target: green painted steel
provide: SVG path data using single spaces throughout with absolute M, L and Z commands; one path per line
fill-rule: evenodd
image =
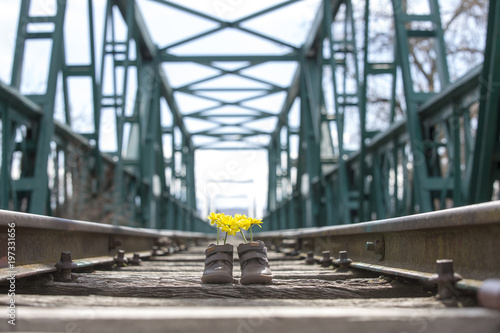
M 11 181 L 9 176 L 11 173 L 11 156 L 12 149 L 10 146 L 12 141 L 12 123 L 9 116 L 8 104 L 2 100 L 0 104 L 1 117 L 2 121 L 1 123 L 2 125 L 1 129 L 2 137 L 1 154 L 2 157 L 0 169 L 0 181 L 2 185 L 0 189 L 0 206 L 4 209 L 9 206 L 9 202 L 11 187 Z
M 500 110 L 500 90 L 499 86 L 500 70 L 500 4 L 495 1 L 490 1 L 486 47 L 483 71 L 481 76 L 480 99 L 481 97 L 478 119 L 478 125 L 475 144 L 473 161 L 470 175 L 469 200 L 473 203 L 485 202 L 492 199 L 493 191 L 492 184 L 500 179 L 500 169 L 496 152 L 498 151 L 499 143 L 499 122 L 498 114 Z
M 370 23 L 374 4 L 368 0 L 363 3 L 364 32 L 357 31 L 353 5 L 361 5 L 350 0 L 324 0 L 320 2 L 309 32 L 300 46 L 248 27 L 247 22 L 297 4 L 298 0 L 284 1 L 234 20 L 225 20 L 172 1 L 156 0 L 158 4 L 212 23 L 214 27 L 165 45 L 155 45 L 137 1 L 108 0 L 105 9 L 104 36 L 99 67 L 96 58 L 95 2 L 87 0 L 89 63 L 67 64 L 64 34 L 66 1 L 58 1 L 55 16 L 30 16 L 30 0 L 22 0 L 10 87 L 0 85 L 0 107 L 2 147 L 0 206 L 4 208 L 74 218 L 80 215 L 92 220 L 123 225 L 209 232 L 213 230 L 198 214 L 195 172 L 195 150 L 203 149 L 267 149 L 268 156 L 267 230 L 299 228 L 352 223 L 398 216 L 491 200 L 500 175 L 496 153 L 499 135 L 498 124 L 500 61 L 499 24 L 500 6 L 491 0 L 484 65 L 451 84 L 438 0 L 428 0 L 429 13 L 416 15 L 408 12 L 405 0 L 392 0 L 395 32 L 392 60 L 374 61 L 370 59 Z M 177 54 L 174 49 L 225 30 L 231 29 L 279 46 L 284 51 L 277 54 Z M 26 44 L 33 40 L 51 41 L 51 49 L 46 92 L 25 97 L 20 94 L 25 63 Z M 90 132 L 82 134 L 73 133 L 72 104 L 69 81 L 76 78 L 89 79 L 93 123 Z M 427 90 L 416 90 L 414 46 L 423 41 L 434 44 L 435 79 Z M 373 103 L 369 95 L 372 82 L 384 77 L 391 79 L 386 100 L 389 117 L 386 127 L 374 130 L 369 117 Z M 170 85 L 163 65 L 177 63 L 201 65 L 217 73 L 177 87 Z M 248 75 L 248 71 L 273 62 L 295 64 L 297 68 L 289 87 Z M 101 152 L 103 124 L 106 112 L 112 112 L 115 126 L 116 150 L 106 154 Z M 205 87 L 203 83 L 223 78 L 228 75 L 252 82 L 254 87 Z M 178 94 L 201 98 L 216 105 L 185 112 L 177 101 Z M 246 104 L 260 98 L 285 94 L 282 106 L 273 112 Z M 275 130 L 243 128 L 246 121 L 276 120 Z M 64 125 L 53 120 L 58 87 L 62 94 Z M 26 26 L 43 21 L 53 23 L 53 31 L 33 33 Z M 210 122 L 216 127 L 189 132 L 186 123 L 194 120 Z M 212 93 L 250 93 L 254 96 L 228 101 Z M 252 115 L 229 114 L 218 111 L 224 107 L 236 107 Z M 173 123 L 162 126 L 162 112 L 169 112 Z M 245 63 L 234 69 L 226 68 L 219 63 Z M 195 138 L 208 137 L 212 142 L 195 144 Z M 404 97 L 397 96 L 396 83 L 402 85 Z M 238 119 L 233 125 L 224 122 L 227 118 Z M 360 119 L 353 132 L 352 119 Z M 269 142 L 254 140 L 260 137 L 269 138 Z M 111 89 L 103 83 L 109 79 Z M 360 49 L 364 58 L 357 59 Z
M 54 30 L 46 34 L 28 33 L 28 24 L 33 20 L 29 14 L 30 0 L 24 0 L 21 4 L 20 18 L 18 28 L 11 83 L 13 87 L 20 89 L 26 41 L 37 39 L 47 39 L 51 41 L 50 62 L 45 93 L 30 96 L 36 103 L 41 105 L 42 115 L 35 127 L 27 131 L 26 136 L 27 146 L 24 152 L 24 161 L 20 178 L 11 182 L 13 195 L 16 199 L 16 209 L 21 209 L 22 201 L 27 207 L 27 212 L 41 214 L 48 214 L 49 198 L 49 192 L 47 188 L 48 178 L 47 164 L 50 151 L 50 145 L 54 130 L 54 121 L 53 116 L 54 112 L 57 81 L 57 76 L 62 68 L 63 59 L 60 51 L 63 46 L 63 30 L 65 15 L 66 1 L 57 2 L 56 15 L 53 17 L 46 17 L 46 21 L 54 21 Z
M 434 39 L 435 49 L 437 56 L 436 65 L 438 69 L 440 86 L 444 89 L 449 83 L 448 69 L 445 54 L 445 49 L 439 11 L 439 7 L 435 0 L 429 1 L 431 11 L 429 15 L 422 16 L 414 15 L 407 15 L 405 5 L 402 0 L 393 0 L 394 15 L 397 40 L 397 50 L 400 55 L 399 59 L 404 83 L 406 106 L 407 129 L 410 136 L 410 142 L 414 163 L 414 174 L 415 178 L 414 189 L 417 201 L 419 212 L 427 212 L 433 210 L 432 203 L 433 180 L 429 171 L 430 165 L 427 155 L 429 151 L 424 144 L 424 140 L 425 136 L 422 132 L 421 124 L 418 113 L 418 108 L 433 95 L 432 91 L 428 93 L 415 91 L 413 85 L 413 81 L 411 69 L 409 44 L 411 38 L 424 38 L 430 36 Z M 424 20 L 432 23 L 432 30 L 407 29 L 411 22 Z
M 392 62 L 369 62 L 368 57 L 370 48 L 368 23 L 371 14 L 370 1 L 365 1 L 364 61 L 363 76 L 359 81 L 360 147 L 355 153 L 346 151 L 347 159 L 336 162 L 333 171 L 321 173 L 321 201 L 314 201 L 320 210 L 325 202 L 327 224 L 337 224 L 399 216 L 472 203 L 467 197 L 470 181 L 470 173 L 472 162 L 489 166 L 494 165 L 489 160 L 474 154 L 474 135 L 471 130 L 471 121 L 474 110 L 479 101 L 479 68 L 450 86 L 439 9 L 437 1 L 429 1 L 430 13 L 425 15 L 406 14 L 405 2 L 393 1 L 395 14 L 396 38 L 394 45 L 394 58 Z M 425 92 L 415 91 L 409 43 L 412 39 L 431 40 L 435 45 L 437 76 L 436 91 Z M 391 91 L 388 100 L 391 106 L 389 126 L 384 132 L 374 132 L 367 127 L 367 89 L 370 83 L 369 79 L 379 75 L 392 77 Z M 348 13 L 349 1 L 325 1 L 324 8 L 332 8 L 317 18 L 327 27 L 335 22 L 340 8 L 345 7 Z M 403 120 L 396 120 L 396 75 L 398 67 L 402 73 L 406 109 Z M 342 99 L 343 84 L 336 81 L 333 85 L 333 94 Z M 491 171 L 482 183 L 491 191 L 493 187 L 493 180 Z M 336 61 L 330 63 L 331 68 L 346 66 L 339 61 L 341 48 L 336 51 Z M 337 126 L 342 125 L 344 113 L 335 106 Z M 338 135 L 335 150 L 341 152 L 343 135 Z M 280 219 L 281 212 L 277 210 L 269 213 L 269 219 Z M 433 28 L 424 31 L 419 28 L 423 21 Z M 313 33 L 307 46 L 311 47 L 318 37 Z M 294 200 L 286 199 L 278 207 L 290 205 Z M 490 200 L 492 196 L 483 190 L 484 200 Z M 301 195 L 298 187 L 293 194 L 294 199 Z M 307 213 L 307 206 L 300 203 L 302 213 Z M 488 32 L 496 31 L 490 21 Z M 310 197 L 315 190 L 311 188 L 305 197 Z M 344 15 L 344 24 L 348 24 L 348 15 Z M 324 221 L 319 220 L 313 225 L 323 225 Z M 486 72 L 495 73 L 491 67 Z M 491 76 L 490 83 L 484 86 L 492 87 Z M 444 157 L 448 161 L 443 168 Z M 496 45 L 488 40 L 487 45 Z M 327 18 L 332 12 L 332 19 Z M 275 189 L 271 185 L 270 192 Z
M 117 128 L 117 141 L 115 181 L 114 211 L 118 212 L 127 200 L 123 186 L 125 174 L 122 170 L 127 170 L 135 175 L 135 179 L 141 180 L 135 186 L 133 221 L 138 221 L 139 225 L 152 228 L 160 227 L 168 217 L 164 207 L 165 199 L 179 205 L 179 199 L 187 205 L 182 210 L 176 209 L 178 213 L 169 217 L 176 220 L 174 228 L 182 230 L 189 230 L 197 224 L 191 222 L 192 210 L 196 209 L 194 178 L 194 154 L 190 137 L 185 128 L 166 77 L 160 74 L 159 51 L 147 42 L 150 38 L 144 27 L 144 22 L 135 2 L 109 1 L 107 9 L 107 20 L 106 25 L 111 24 L 111 31 L 115 32 L 112 8 L 117 7 L 120 11 L 128 27 L 126 40 L 115 41 L 113 32 L 111 40 L 104 41 L 103 54 L 109 49 L 113 58 L 115 90 L 113 94 Z M 163 153 L 163 135 L 170 135 L 172 144 L 172 154 L 169 167 L 172 171 L 172 184 L 178 179 L 181 183 L 182 198 L 181 193 L 171 196 L 170 189 L 166 184 L 165 171 L 167 166 Z M 160 98 L 164 97 L 173 113 L 174 125 L 170 133 L 161 128 Z M 130 70 L 133 66 L 135 70 L 137 90 L 133 98 L 134 104 L 130 107 L 126 105 Z M 116 68 L 123 69 L 122 89 L 116 89 Z M 122 141 L 126 126 L 130 131 L 127 144 Z M 181 169 L 187 169 L 185 174 L 176 170 L 175 159 L 180 161 Z M 176 142 L 174 130 L 181 132 L 181 142 Z M 131 45 L 136 45 L 135 58 L 131 58 Z M 121 224 L 119 214 L 115 214 L 115 222 Z M 103 94 L 103 98 L 110 98 Z
M 392 81 L 391 98 L 390 111 L 391 109 L 390 124 L 394 124 L 395 112 L 396 88 L 396 57 L 397 51 L 394 52 L 394 61 L 390 62 L 377 62 L 369 61 L 370 47 L 370 29 L 371 13 L 370 0 L 366 0 L 364 11 L 364 32 L 363 41 L 364 45 L 363 62 L 363 76 L 360 85 L 360 100 L 359 104 L 360 110 L 360 140 L 359 159 L 364 162 L 359 165 L 359 173 L 357 187 L 359 190 L 357 218 L 361 221 L 367 221 L 371 218 L 369 212 L 373 210 L 369 208 L 370 204 L 369 196 L 376 196 L 375 200 L 379 200 L 378 191 L 367 191 L 369 184 L 366 177 L 370 176 L 378 182 L 378 178 L 373 178 L 374 174 L 369 174 L 368 166 L 365 160 L 367 156 L 367 143 L 376 133 L 367 129 L 368 85 L 369 78 L 380 75 L 389 76 Z M 384 207 L 378 201 L 375 206 L 380 208 Z M 386 215 L 379 212 L 381 216 Z M 378 162 L 373 164 L 377 166 Z
M 334 113 L 337 130 L 337 150 L 338 152 L 336 165 L 338 169 L 338 176 L 335 182 L 338 186 L 335 190 L 339 193 L 346 194 L 338 196 L 335 202 L 337 215 L 335 219 L 329 220 L 331 224 L 346 223 L 352 223 L 351 210 L 355 204 L 352 199 L 359 194 L 353 193 L 350 189 L 349 179 L 346 168 L 345 162 L 346 150 L 344 146 L 344 133 L 346 112 L 352 112 L 352 106 L 358 111 L 361 119 L 360 100 L 360 89 L 357 50 L 356 43 L 355 27 L 351 0 L 345 0 L 344 5 L 345 12 L 344 35 L 338 40 L 333 38 L 331 25 L 333 24 L 331 1 L 325 1 L 325 18 L 324 27 L 327 39 L 330 46 L 330 65 L 332 76 L 333 95 L 335 99 L 334 106 Z M 353 55 L 355 90 L 354 94 L 347 92 L 347 83 L 348 79 L 346 59 L 349 54 Z M 335 61 L 335 57 L 342 56 L 344 66 L 342 78 L 342 82 L 337 82 L 338 66 Z

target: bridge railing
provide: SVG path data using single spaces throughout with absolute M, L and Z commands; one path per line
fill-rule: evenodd
M 1 182 L 0 209 L 4 209 L 25 212 L 30 212 L 30 205 L 36 198 L 31 190 L 36 186 L 45 186 L 49 194 L 45 203 L 45 215 L 77 220 L 81 220 L 136 227 L 149 227 L 165 229 L 205 232 L 212 232 L 210 226 L 198 216 L 194 210 L 167 193 L 157 197 L 152 202 L 160 208 L 151 210 L 158 215 L 150 219 L 156 221 L 155 225 L 144 225 L 145 219 L 141 212 L 140 193 L 150 185 L 142 181 L 139 175 L 125 168 L 122 170 L 124 180 L 123 193 L 116 193 L 114 183 L 116 177 L 115 162 L 112 156 L 99 152 L 92 142 L 81 135 L 74 133 L 68 126 L 56 121 L 47 162 L 47 167 L 49 179 L 48 184 L 38 184 L 36 177 L 30 177 L 37 166 L 33 164 L 36 147 L 33 141 L 32 132 L 37 130 L 42 115 L 40 107 L 14 89 L 0 82 L 0 122 L 2 147 L 0 176 Z
M 319 207 L 319 218 L 306 226 L 303 216 L 308 214 L 303 194 L 297 192 L 289 199 L 278 204 L 277 208 L 266 216 L 264 226 L 268 230 L 289 229 L 351 223 L 382 219 L 407 215 L 420 212 L 415 199 L 415 187 L 413 171 L 423 161 L 433 161 L 428 167 L 433 172 L 430 176 L 431 182 L 425 185 L 431 189 L 434 210 L 459 206 L 469 203 L 470 172 L 475 138 L 475 127 L 480 99 L 480 81 L 482 70 L 480 65 L 419 108 L 419 115 L 425 137 L 419 154 L 426 154 L 422 160 L 415 160 L 410 149 L 410 140 L 405 119 L 396 123 L 387 130 L 372 137 L 366 145 L 364 164 L 364 179 L 360 179 L 361 171 L 360 151 L 352 152 L 345 162 L 350 192 L 342 194 L 338 189 L 340 170 L 336 167 L 322 179 L 317 180 L 311 191 L 316 191 L 321 200 Z M 340 195 L 348 196 L 348 216 L 342 215 Z

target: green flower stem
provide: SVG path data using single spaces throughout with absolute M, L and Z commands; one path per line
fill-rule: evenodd
M 240 232 L 243 237 L 244 242 L 247 243 L 248 243 L 248 242 L 242 230 L 240 228 Z
M 221 229 L 217 228 L 217 245 L 219 245 L 219 234 L 220 230 Z
M 253 242 L 253 238 L 252 229 L 253 226 L 250 226 L 249 230 L 250 234 L 250 241 Z
M 224 238 L 224 244 L 226 244 L 227 236 L 228 238 L 228 234 L 226 231 L 226 234 Z

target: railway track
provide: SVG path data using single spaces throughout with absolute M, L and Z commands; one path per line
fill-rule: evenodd
M 201 285 L 205 247 L 212 235 L 181 232 L 145 230 L 50 218 L 4 211 L 0 211 L 0 239 L 2 244 L 0 276 L 0 304 L 7 309 L 14 303 L 14 323 L 7 312 L 0 322 L 0 331 L 49 332 L 191 332 L 195 331 L 222 332 L 340 332 L 355 331 L 378 332 L 500 332 L 500 321 L 498 285 L 491 279 L 500 277 L 499 258 L 500 203 L 479 205 L 402 218 L 353 225 L 262 233 L 257 236 L 268 244 L 270 264 L 274 274 L 273 284 L 243 286 L 238 283 L 240 271 L 236 260 L 233 285 Z M 453 259 L 454 272 L 461 275 L 462 280 L 443 286 L 448 292 L 438 296 L 436 262 L 443 259 Z M 54 265 L 60 260 L 61 251 L 70 251 L 76 266 L 67 280 Z M 342 268 L 328 262 L 321 266 L 323 256 L 339 257 L 338 251 L 344 251 L 352 262 Z M 120 268 L 119 249 L 125 250 L 125 258 L 131 258 L 135 252 L 143 259 L 140 265 L 127 264 Z M 312 251 L 315 264 L 306 264 L 306 254 Z M 9 245 L 9 239 L 13 239 L 14 251 L 5 251 L 5 244 Z M 488 281 L 489 289 L 484 290 L 484 281 Z

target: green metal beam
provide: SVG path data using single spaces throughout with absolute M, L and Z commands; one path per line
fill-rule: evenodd
M 15 192 L 16 185 L 20 191 L 12 195 L 25 197 L 28 202 L 28 209 L 29 213 L 46 214 L 48 205 L 48 183 L 47 160 L 50 150 L 50 143 L 54 130 L 54 121 L 53 117 L 58 74 L 62 68 L 63 59 L 61 55 L 66 2 L 62 1 L 57 2 L 56 16 L 50 19 L 54 21 L 54 30 L 48 34 L 26 34 L 27 26 L 30 21 L 29 11 L 31 3 L 29 0 L 22 0 L 20 14 L 12 73 L 11 84 L 14 88 L 20 88 L 26 42 L 31 39 L 48 38 L 52 40 L 46 92 L 33 98 L 41 105 L 42 116 L 35 129 L 31 132 L 34 148 L 24 151 L 24 163 L 20 178 L 12 183 Z
M 413 81 L 411 69 L 410 56 L 409 41 L 412 36 L 407 27 L 408 22 L 416 16 L 410 17 L 406 15 L 402 0 L 392 0 L 393 4 L 396 33 L 397 40 L 396 43 L 401 62 L 400 64 L 402 73 L 406 104 L 407 129 L 410 135 L 410 142 L 413 156 L 414 174 L 415 180 L 414 184 L 416 196 L 420 212 L 427 212 L 433 210 L 431 191 L 429 187 L 431 181 L 428 168 L 430 167 L 424 142 L 424 136 L 422 132 L 421 123 L 418 113 L 418 109 L 420 105 L 431 97 L 432 93 L 415 92 L 413 86 Z M 446 88 L 449 83 L 448 71 L 447 67 L 446 58 L 444 55 L 445 49 L 439 10 L 436 0 L 429 0 L 431 14 L 421 19 L 430 19 L 433 26 L 433 28 L 437 58 L 436 65 L 438 69 L 441 89 Z
M 12 131 L 12 122 L 9 116 L 8 104 L 4 99 L 0 103 L 1 132 L 2 136 L 1 156 L 2 156 L 0 168 L 0 181 L 2 185 L 0 189 L 0 209 L 8 209 L 11 190 L 11 162 L 12 150 L 11 143 L 13 138 Z
M 223 21 L 212 16 L 165 0 L 155 0 L 161 3 L 186 12 L 191 14 L 219 24 L 219 27 L 212 29 L 161 48 L 162 51 L 175 47 L 209 35 L 227 28 L 233 28 L 247 33 L 272 42 L 296 50 L 297 47 L 283 41 L 241 26 L 244 22 L 263 15 L 294 3 L 299 0 L 286 1 L 257 12 L 235 21 Z
M 330 46 L 330 62 L 331 74 L 334 102 L 334 108 L 335 122 L 337 126 L 337 137 L 338 161 L 337 161 L 339 176 L 335 185 L 340 195 L 338 197 L 339 203 L 335 202 L 329 203 L 337 206 L 338 217 L 338 221 L 329 221 L 335 223 L 351 223 L 349 207 L 349 189 L 344 157 L 345 156 L 344 145 L 344 125 L 345 109 L 341 104 L 339 89 L 337 79 L 337 67 L 334 58 L 336 53 L 334 47 L 335 41 L 332 34 L 332 29 L 333 19 L 331 15 L 333 9 L 329 0 L 324 0 L 324 35 L 327 39 Z M 350 0 L 346 0 L 345 4 L 346 8 L 346 22 L 352 18 L 352 11 L 350 7 Z M 345 86 L 346 78 L 344 73 L 343 81 L 344 85 L 342 91 L 345 92 Z M 356 69 L 355 76 L 358 77 L 358 72 Z M 347 36 L 344 36 L 344 41 L 347 41 Z M 354 30 L 354 25 L 351 26 Z M 357 62 L 357 58 L 354 60 Z
M 216 62 L 241 62 L 248 61 L 252 63 L 261 63 L 267 61 L 298 61 L 299 56 L 297 52 L 292 52 L 281 55 L 276 55 L 272 54 L 266 55 L 185 55 L 179 56 L 170 54 L 166 53 L 160 54 L 160 60 L 163 62 L 195 62 L 199 63 Z
M 496 1 L 490 1 L 489 7 L 486 46 L 483 70 L 480 81 L 480 101 L 478 119 L 478 123 L 472 168 L 470 176 L 468 180 L 470 183 L 469 191 L 470 203 L 486 202 L 492 199 L 493 188 L 493 184 L 496 179 L 500 179 L 500 169 L 498 166 L 499 161 L 498 154 L 500 146 L 499 139 L 499 131 L 500 93 L 499 83 L 500 73 L 500 4 Z

